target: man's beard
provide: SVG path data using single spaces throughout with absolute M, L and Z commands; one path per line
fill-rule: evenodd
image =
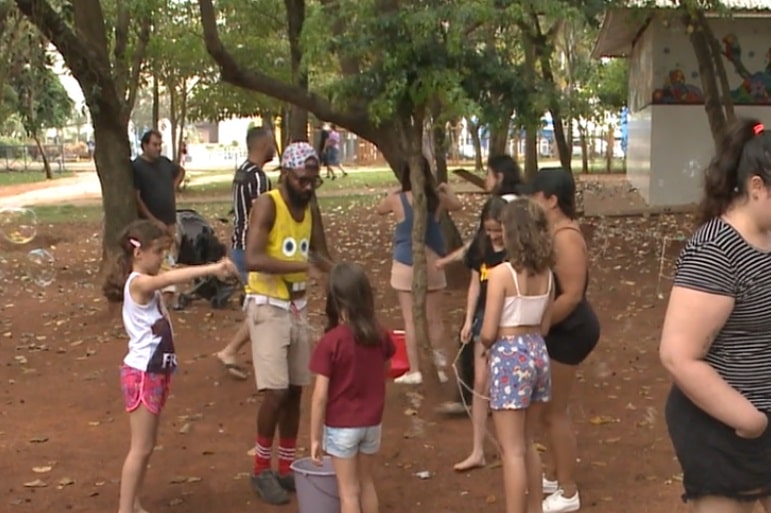
M 289 201 L 295 206 L 300 207 L 306 207 L 310 202 L 312 197 L 312 193 L 307 193 L 296 191 L 291 185 L 287 184 L 286 190 Z

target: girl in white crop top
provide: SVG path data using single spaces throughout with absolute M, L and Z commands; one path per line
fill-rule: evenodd
M 121 367 L 121 383 L 126 411 L 130 413 L 131 445 L 123 467 L 120 492 L 119 513 L 133 513 L 144 510 L 138 500 L 141 479 L 155 445 L 160 413 L 168 395 L 171 376 L 177 365 L 170 320 L 160 292 L 163 288 L 213 274 L 222 279 L 237 275 L 237 270 L 230 260 L 224 259 L 215 264 L 188 267 L 159 273 L 169 241 L 165 229 L 147 220 L 139 220 L 128 226 L 119 239 L 120 253 L 102 289 L 109 301 L 122 302 L 122 317 L 129 340 L 127 353 Z
M 506 501 L 506 513 L 524 512 L 525 503 L 529 513 L 542 511 L 542 487 L 540 458 L 533 442 L 533 433 L 541 413 L 541 406 L 550 399 L 549 359 L 543 335 L 548 331 L 550 311 L 553 300 L 553 281 L 550 268 L 553 262 L 552 240 L 543 209 L 528 199 L 514 199 L 503 210 L 501 218 L 509 261 L 492 269 L 490 273 L 484 319 L 480 337 L 487 350 L 490 380 L 490 403 L 499 443 L 501 447 Z

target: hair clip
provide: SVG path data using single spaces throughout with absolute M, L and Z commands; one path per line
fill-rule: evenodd
M 135 248 L 139 248 L 141 247 L 141 243 L 137 240 L 134 238 L 129 238 L 128 241 L 132 247 L 133 246 Z
M 762 134 L 764 131 L 764 125 L 761 123 L 757 123 L 759 124 L 754 125 L 753 129 L 754 133 L 756 136 Z

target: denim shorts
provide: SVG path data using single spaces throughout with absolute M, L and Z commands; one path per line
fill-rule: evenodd
M 330 455 L 334 457 L 346 459 L 353 458 L 359 453 L 371 455 L 376 453 L 380 450 L 381 436 L 381 424 L 376 426 L 353 428 L 338 428 L 325 426 L 324 431 L 324 450 Z
M 245 284 L 248 278 L 248 271 L 246 267 L 245 258 L 245 252 L 243 249 L 231 248 L 231 252 L 230 255 L 231 259 L 238 270 L 242 281 Z

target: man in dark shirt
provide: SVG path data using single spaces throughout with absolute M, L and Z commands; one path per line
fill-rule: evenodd
M 177 188 L 184 178 L 184 170 L 165 156 L 161 155 L 162 143 L 161 133 L 155 129 L 151 129 L 142 136 L 141 141 L 142 155 L 138 157 L 132 162 L 134 174 L 134 183 L 138 212 L 140 217 L 151 221 L 164 229 L 168 234 L 172 242 L 168 256 L 165 260 L 169 267 L 174 265 L 176 250 L 176 192 Z M 176 290 L 173 286 L 163 290 L 164 292 L 173 294 Z
M 246 140 L 248 152 L 247 160 L 236 171 L 233 182 L 233 200 L 234 228 L 232 240 L 231 258 L 241 274 L 242 282 L 246 284 L 248 272 L 245 263 L 244 254 L 248 221 L 253 202 L 262 194 L 270 190 L 271 186 L 270 181 L 262 167 L 275 158 L 275 143 L 272 132 L 268 128 L 260 127 L 252 127 L 247 133 Z M 218 358 L 232 376 L 238 379 L 245 379 L 249 376 L 246 371 L 236 364 L 238 352 L 249 340 L 249 329 L 246 318 L 236 334 L 227 346 L 217 353 Z

